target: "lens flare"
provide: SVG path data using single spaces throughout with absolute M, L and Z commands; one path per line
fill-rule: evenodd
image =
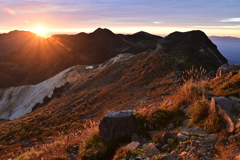
M 45 28 L 44 28 L 40 26 L 36 28 L 35 33 L 41 36 L 44 36 L 46 32 Z

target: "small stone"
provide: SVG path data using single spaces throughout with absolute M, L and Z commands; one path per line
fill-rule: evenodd
M 185 148 L 187 147 L 187 143 L 185 142 L 181 142 L 179 143 L 180 145 L 181 146 Z
M 192 155 L 194 152 L 194 155 L 197 151 L 196 147 L 193 147 L 188 153 L 188 155 Z
M 170 130 L 174 128 L 174 127 L 173 123 L 170 123 L 167 127 L 168 130 Z
M 189 135 L 187 132 L 179 132 L 177 135 L 178 140 L 186 140 Z
M 145 150 L 146 154 L 148 154 L 155 155 L 160 153 L 158 149 L 157 149 L 153 143 L 150 143 Z
M 136 160 L 143 160 L 143 157 L 141 155 L 137 155 L 135 159 Z
M 190 145 L 194 147 L 198 146 L 197 145 L 197 144 L 195 140 L 190 140 Z
M 131 155 L 129 159 L 130 160 L 136 160 L 136 156 L 135 155 Z
M 183 121 L 183 126 L 187 126 L 189 124 L 190 120 L 191 119 L 187 119 Z
M 170 146 L 174 141 L 172 138 L 169 138 L 167 141 Z
M 192 136 L 191 139 L 192 140 L 196 140 L 198 138 L 196 136 Z
M 135 133 L 133 133 L 131 137 L 131 141 L 134 142 L 132 141 L 139 142 L 139 136 Z
M 189 153 L 185 151 L 181 153 L 180 156 L 185 156 Z
M 161 160 L 178 160 L 178 155 L 177 155 L 173 153 L 171 154 L 169 154 L 164 156 L 159 159 Z
M 170 132 L 166 132 L 161 136 L 161 140 L 162 144 L 166 144 L 169 142 L 167 140 L 170 138 L 172 138 L 172 134 Z
M 191 116 L 191 106 L 189 106 L 184 110 L 185 116 Z
M 180 109 L 183 113 L 184 111 L 187 107 L 186 105 L 182 105 L 179 109 L 179 111 Z
M 188 134 L 189 133 L 198 134 L 208 134 L 206 130 L 205 130 L 200 127 L 195 127 L 187 129 Z
M 133 150 L 137 149 L 137 147 L 141 144 L 138 142 L 133 142 L 129 143 L 126 147 Z
M 217 142 L 218 140 L 218 135 L 216 134 L 209 134 L 208 136 L 207 134 L 209 141 L 213 142 Z
M 170 148 L 170 145 L 169 144 L 165 144 L 162 148 L 162 151 L 165 152 Z
M 161 151 L 162 147 L 162 144 L 158 143 L 155 147 Z
M 172 153 L 177 154 L 178 153 L 178 149 L 176 149 L 171 152 Z
M 186 151 L 189 152 L 192 148 L 190 145 L 187 145 Z

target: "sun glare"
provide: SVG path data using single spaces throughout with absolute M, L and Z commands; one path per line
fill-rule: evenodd
M 45 28 L 41 27 L 37 27 L 35 31 L 35 33 L 41 36 L 44 36 L 46 32 Z

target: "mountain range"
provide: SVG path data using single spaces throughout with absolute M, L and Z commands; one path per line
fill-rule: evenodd
M 0 88 L 6 88 L 12 86 L 16 86 L 30 84 L 36 84 L 41 82 L 74 65 L 90 65 L 99 64 L 119 54 L 126 53 L 136 54 L 148 50 L 155 50 L 160 53 L 165 52 L 174 56 L 185 65 L 190 66 L 195 65 L 198 67 L 201 65 L 209 71 L 217 69 L 221 64 L 227 63 L 227 59 L 223 57 L 216 47 L 202 31 L 192 31 L 183 33 L 177 32 L 171 34 L 163 38 L 159 36 L 154 35 L 144 32 L 139 32 L 132 35 L 115 34 L 107 29 L 98 28 L 91 34 L 81 33 L 74 35 L 54 35 L 46 39 L 33 33 L 25 31 L 14 31 L 0 35 Z

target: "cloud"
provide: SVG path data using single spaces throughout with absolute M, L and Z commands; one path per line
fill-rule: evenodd
M 7 7 L 5 7 L 4 10 L 8 13 L 12 15 L 16 15 L 15 11 L 14 11 L 11 9 Z
M 240 22 L 240 18 L 229 18 L 227 19 L 221 20 L 221 22 Z

